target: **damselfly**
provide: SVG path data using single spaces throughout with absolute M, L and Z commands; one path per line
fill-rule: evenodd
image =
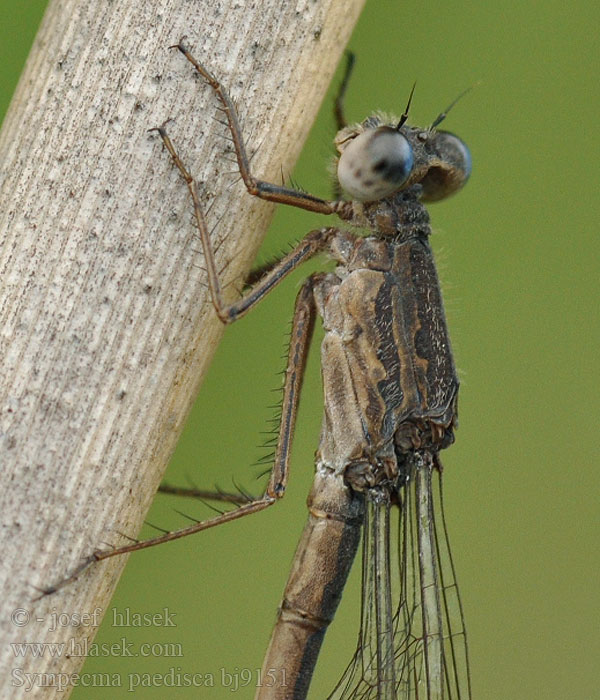
M 290 253 L 265 270 L 249 292 L 232 304 L 225 304 L 208 230 L 194 179 L 175 150 L 164 126 L 157 130 L 191 193 L 214 306 L 224 324 L 240 318 L 304 260 L 325 251 L 338 263 L 334 272 L 312 274 L 304 283 L 296 300 L 284 387 L 281 420 L 273 466 L 265 493 L 260 498 L 165 487 L 161 490 L 237 504 L 237 508 L 180 530 L 122 547 L 94 552 L 69 578 L 45 592 L 53 592 L 98 560 L 165 542 L 263 510 L 281 498 L 286 490 L 290 449 L 306 358 L 316 317 L 320 314 L 326 332 L 321 349 L 325 415 L 316 460 L 316 475 L 308 503 L 309 517 L 299 544 L 264 664 L 257 700 L 305 699 L 323 638 L 336 609 L 363 530 L 363 596 L 360 633 L 356 653 L 330 698 L 454 700 L 471 697 L 465 628 L 444 521 L 439 451 L 452 443 L 457 420 L 458 383 L 448 337 L 439 284 L 428 239 L 431 232 L 428 215 L 423 203 L 442 199 L 462 188 L 472 168 L 468 148 L 455 135 L 437 129 L 449 108 L 440 114 L 427 129 L 407 125 L 409 102 L 400 119 L 388 119 L 377 113 L 354 126 L 344 124 L 342 101 L 351 62 L 336 102 L 337 189 L 350 197 L 328 201 L 297 190 L 258 180 L 252 175 L 236 110 L 225 88 L 180 42 L 177 47 L 216 93 L 231 135 L 240 173 L 250 195 L 324 214 L 335 214 L 355 230 L 328 227 L 310 232 Z M 400 524 L 393 538 L 390 519 L 395 514 Z

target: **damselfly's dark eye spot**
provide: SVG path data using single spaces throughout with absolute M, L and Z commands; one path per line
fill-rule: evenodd
M 338 165 L 338 179 L 343 189 L 354 199 L 360 201 L 374 201 L 388 196 L 400 188 L 410 174 L 414 160 L 411 146 L 403 135 L 391 127 L 380 127 L 373 129 L 368 129 L 357 136 L 343 149 Z

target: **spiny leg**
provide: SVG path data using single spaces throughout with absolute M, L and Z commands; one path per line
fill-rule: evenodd
M 344 75 L 340 84 L 334 103 L 334 116 L 338 132 L 348 125 L 344 112 L 344 100 L 350 78 L 355 62 L 355 55 L 351 52 L 346 52 L 346 65 Z M 342 199 L 342 189 L 340 185 L 339 180 L 335 177 L 333 191 L 333 195 L 336 200 Z
M 295 426 L 300 393 L 304 374 L 310 341 L 313 333 L 316 314 L 313 296 L 314 281 L 320 277 L 317 273 L 306 280 L 297 297 L 292 324 L 285 377 L 280 421 L 273 466 L 265 495 L 277 498 L 283 496 L 287 483 L 290 450 Z M 203 499 L 214 499 L 215 493 L 200 490 L 175 487 L 164 485 L 159 490 L 166 493 Z M 240 503 L 239 499 L 234 500 L 235 494 L 223 493 L 219 500 Z
M 161 126 L 155 129 L 160 135 L 164 144 L 187 184 L 193 203 L 196 221 L 205 257 L 209 284 L 213 304 L 218 315 L 222 322 L 231 323 L 245 314 L 290 273 L 302 263 L 324 249 L 338 230 L 334 228 L 326 228 L 314 230 L 307 234 L 293 250 L 275 263 L 247 293 L 234 303 L 227 305 L 223 299 L 221 286 L 212 249 L 208 228 L 201 208 L 195 181 L 177 153 L 165 127 Z
M 344 102 L 345 96 L 351 75 L 355 64 L 356 58 L 354 53 L 348 51 L 346 54 L 346 65 L 344 74 L 334 101 L 334 114 L 336 125 L 338 131 L 347 126 L 347 122 L 344 111 Z
M 213 491 L 205 490 L 194 487 L 182 487 L 174 486 L 163 482 L 159 487 L 158 491 L 170 495 L 190 497 L 206 501 L 213 501 L 238 505 L 243 505 L 254 499 L 241 490 L 237 493 L 227 492 L 219 490 Z
M 300 191 L 259 180 L 252 175 L 236 110 L 228 93 L 221 83 L 193 56 L 181 40 L 177 45 L 172 46 L 180 51 L 212 88 L 220 102 L 228 123 L 232 138 L 239 170 L 248 192 L 252 195 L 271 202 L 282 203 L 319 213 L 326 214 L 336 213 L 338 209 L 344 203 L 333 201 L 328 201 Z
M 284 495 L 287 482 L 290 452 L 305 366 L 315 321 L 316 311 L 313 295 L 313 276 L 305 281 L 298 295 L 295 306 L 283 393 L 282 414 L 274 463 L 265 493 L 261 497 L 244 502 L 236 509 L 202 521 L 197 521 L 185 528 L 168 532 L 156 537 L 105 550 L 96 550 L 90 555 L 66 578 L 54 585 L 40 590 L 40 595 L 36 600 L 57 591 L 77 579 L 79 575 L 95 563 L 111 557 L 147 548 L 178 539 L 240 518 L 249 514 L 258 512 L 270 506 Z

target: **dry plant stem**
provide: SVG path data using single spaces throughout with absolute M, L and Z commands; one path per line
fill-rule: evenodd
M 209 208 L 219 272 L 230 285 L 223 290 L 228 303 L 234 299 L 233 287 L 249 269 L 273 207 L 243 194 L 244 186 L 223 167 L 224 139 L 214 96 L 177 52 L 166 50 L 186 33 L 188 44 L 227 85 L 235 101 L 244 105 L 242 129 L 251 149 L 261 145 L 252 162 L 253 171 L 268 182 L 291 170 L 360 10 L 362 0 L 286 4 L 264 0 L 254 9 L 235 2 L 165 1 L 161 3 L 91 3 L 80 0 L 52 0 L 0 135 L 0 277 L 3 286 L 0 313 L 0 460 L 2 531 L 2 590 L 0 692 L 1 697 L 53 697 L 52 689 L 14 687 L 12 674 L 17 664 L 24 673 L 74 673 L 83 659 L 63 656 L 18 660 L 7 650 L 11 641 L 61 642 L 81 634 L 91 641 L 92 627 L 48 629 L 48 625 L 36 625 L 34 641 L 27 627 L 11 620 L 12 611 L 22 608 L 41 618 L 53 607 L 67 614 L 105 609 L 125 561 L 117 557 L 93 568 L 62 592 L 33 604 L 36 590 L 62 577 L 95 548 L 118 539 L 117 531 L 136 536 L 223 327 L 210 304 L 187 192 L 157 136 L 146 131 L 172 117 L 168 130 L 183 151 Z

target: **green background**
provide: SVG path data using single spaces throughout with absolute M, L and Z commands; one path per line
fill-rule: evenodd
M 369 0 L 350 44 L 359 59 L 346 104 L 350 119 L 359 120 L 375 108 L 401 112 L 413 80 L 418 82 L 410 120 L 427 124 L 464 88 L 482 81 L 451 113 L 446 126 L 462 136 L 471 147 L 475 171 L 466 189 L 450 201 L 432 207 L 433 239 L 445 295 L 448 322 L 461 378 L 460 425 L 456 444 L 444 454 L 447 515 L 467 620 L 475 699 L 587 699 L 598 695 L 599 678 L 598 455 L 598 144 L 597 3 L 431 2 Z M 175 613 L 176 628 L 125 629 L 112 626 L 110 609 L 96 641 L 180 642 L 183 658 L 90 659 L 86 672 L 164 673 L 173 666 L 183 672 L 214 674 L 216 687 L 202 690 L 148 688 L 137 692 L 142 698 L 250 698 L 253 692 L 222 687 L 220 673 L 260 667 L 295 545 L 303 525 L 321 414 L 317 352 L 312 352 L 294 447 L 289 493 L 281 504 L 263 513 L 192 538 L 132 556 L 112 604 L 120 610 Z M 258 493 L 256 461 L 280 377 L 292 303 L 305 268 L 226 334 L 168 472 L 168 481 L 230 488 L 233 479 Z M 0 114 L 4 113 L 45 6 L 43 0 L 2 0 L 0 7 Z M 357 622 L 359 567 L 355 567 L 351 582 L 324 646 L 310 697 L 323 698 L 353 652 Z M 293 178 L 315 194 L 328 194 L 327 162 L 333 128 L 329 99 L 325 103 Z M 312 214 L 278 210 L 262 256 L 273 255 L 323 220 Z M 148 520 L 172 529 L 182 524 L 171 500 L 158 498 Z M 76 690 L 74 698 L 126 698 L 126 688 Z M 183 508 L 201 517 L 201 504 Z

